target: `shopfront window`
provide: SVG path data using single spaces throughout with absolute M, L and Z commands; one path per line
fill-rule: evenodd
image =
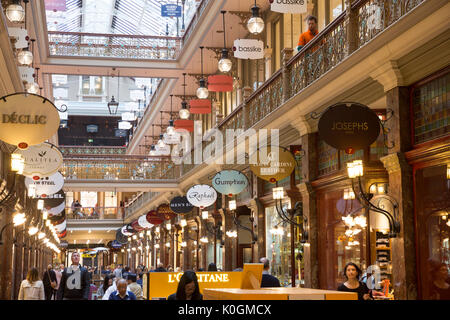
M 447 288 L 450 281 L 450 249 L 449 245 L 450 229 L 450 179 L 447 179 L 447 165 L 440 165 L 417 170 L 415 177 L 416 191 L 416 210 L 419 257 L 418 262 L 419 268 L 420 294 L 422 299 L 446 300 L 450 299 L 450 288 Z
M 282 221 L 278 215 L 275 207 L 268 207 L 265 209 L 266 219 L 266 257 L 270 260 L 271 266 L 270 273 L 279 279 L 281 286 L 287 286 L 291 284 L 291 276 L 292 272 L 291 267 L 291 240 L 290 225 L 282 222 Z M 288 209 L 288 204 L 287 202 L 282 205 L 284 209 Z
M 348 262 L 352 262 L 358 265 L 363 271 L 368 267 L 368 263 L 366 245 L 367 229 L 356 225 L 350 229 L 348 223 L 344 222 L 343 218 L 350 215 L 353 217 L 360 216 L 364 217 L 362 210 L 358 210 L 362 206 L 355 200 L 344 200 L 344 190 L 338 190 L 325 192 L 318 194 L 319 236 L 319 277 L 321 289 L 335 290 L 341 282 L 345 282 L 344 275 L 344 267 Z M 348 230 L 352 230 L 351 234 Z

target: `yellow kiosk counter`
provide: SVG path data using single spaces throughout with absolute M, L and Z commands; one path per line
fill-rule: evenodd
M 244 264 L 243 272 L 196 272 L 200 291 L 203 295 L 204 300 L 357 300 L 357 294 L 348 292 L 322 290 L 303 288 L 260 288 L 262 278 L 263 264 Z M 171 294 L 176 292 L 182 273 L 166 272 L 152 272 L 144 275 L 143 282 L 143 291 L 145 299 L 152 300 L 164 300 Z
M 282 288 L 271 288 L 249 289 L 209 289 L 205 288 L 203 291 L 203 296 L 204 300 L 357 300 L 358 298 L 356 293 L 348 292 L 324 290 L 303 288 L 280 287 Z

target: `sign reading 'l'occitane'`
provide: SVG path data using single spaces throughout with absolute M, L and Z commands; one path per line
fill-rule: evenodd
M 199 273 L 198 272 L 197 277 L 199 283 L 218 282 L 228 282 L 230 281 L 228 273 Z M 184 273 L 170 274 L 169 272 L 168 277 L 168 283 L 179 282 L 181 277 Z

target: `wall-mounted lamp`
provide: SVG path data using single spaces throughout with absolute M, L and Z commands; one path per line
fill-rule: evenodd
M 9 20 L 14 23 L 20 23 L 24 21 L 25 16 L 25 12 L 24 8 L 20 5 L 20 0 L 12 0 L 13 3 L 9 5 L 6 9 L 6 15 Z

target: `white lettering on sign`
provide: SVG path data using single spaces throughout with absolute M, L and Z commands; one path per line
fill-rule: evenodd
M 220 273 L 202 274 L 198 273 L 197 276 L 198 282 L 201 283 L 222 282 L 229 282 L 230 280 L 229 278 L 229 274 L 225 273 Z M 179 273 L 175 274 L 169 274 L 168 277 L 168 283 L 170 283 L 179 282 L 181 277 L 184 273 Z
M 271 4 L 271 11 L 283 13 L 288 13 L 297 14 L 306 13 L 307 11 L 307 1 L 305 0 L 274 0 Z
M 240 59 L 264 59 L 264 44 L 262 41 L 254 39 L 235 39 L 233 49 L 234 53 L 234 57 Z
M 67 280 L 66 285 L 69 290 L 77 289 L 81 289 L 81 271 L 79 270 L 77 270 L 70 275 Z

